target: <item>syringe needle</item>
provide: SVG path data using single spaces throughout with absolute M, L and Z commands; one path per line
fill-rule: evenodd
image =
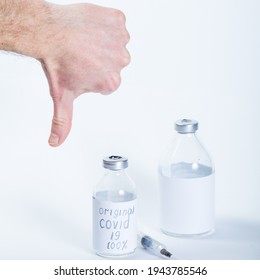
M 138 236 L 138 240 L 140 244 L 143 248 L 148 250 L 152 252 L 154 254 L 160 257 L 172 258 L 172 254 L 167 250 L 165 246 L 158 241 L 149 236 L 142 233 L 139 233 Z
M 164 249 L 163 248 L 160 252 L 161 254 L 162 255 L 166 257 L 171 258 L 172 256 L 172 255 L 168 250 Z

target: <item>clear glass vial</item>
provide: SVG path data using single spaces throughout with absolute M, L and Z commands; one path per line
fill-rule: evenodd
M 118 156 L 111 156 L 103 159 L 103 166 L 107 171 L 95 189 L 93 195 L 93 247 L 97 254 L 106 257 L 123 257 L 134 253 L 137 246 L 137 233 L 136 190 L 134 183 L 128 175 L 126 169 L 128 166 L 128 160 L 126 157 Z
M 174 236 L 188 236 L 186 237 L 208 234 L 214 231 L 214 168 L 213 163 L 209 155 L 195 133 L 198 129 L 198 121 L 189 119 L 182 119 L 175 122 L 176 136 L 168 149 L 164 153 L 161 158 L 159 166 L 160 200 L 161 229 L 166 234 Z

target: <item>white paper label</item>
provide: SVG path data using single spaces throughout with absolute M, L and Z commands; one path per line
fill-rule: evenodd
M 180 234 L 197 234 L 207 232 L 214 228 L 214 173 L 208 176 L 197 178 L 187 178 L 165 177 L 160 175 L 161 209 L 161 228 L 166 232 Z
M 94 248 L 98 253 L 116 255 L 121 255 L 131 253 L 136 249 L 137 245 L 137 230 L 136 207 L 136 199 L 130 201 L 124 202 L 115 202 L 100 200 L 93 197 L 93 244 Z

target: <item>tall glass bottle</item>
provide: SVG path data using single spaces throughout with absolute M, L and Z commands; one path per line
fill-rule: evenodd
M 103 159 L 103 166 L 107 171 L 95 189 L 93 196 L 93 246 L 97 254 L 106 257 L 121 257 L 134 253 L 137 246 L 137 224 L 136 201 L 137 196 L 135 186 L 133 182 L 127 174 L 126 169 L 128 166 L 128 159 L 120 156 L 111 156 Z
M 166 234 L 174 236 L 190 236 L 207 234 L 213 231 L 214 227 L 214 168 L 212 160 L 197 137 L 196 132 L 198 129 L 198 122 L 195 120 L 186 119 L 176 120 L 175 126 L 176 136 L 172 144 L 164 153 L 161 158 L 159 166 L 160 197 L 161 221 L 161 229 Z

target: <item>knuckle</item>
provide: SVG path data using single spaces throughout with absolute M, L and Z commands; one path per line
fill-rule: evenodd
M 68 126 L 69 123 L 67 119 L 66 118 L 58 117 L 53 117 L 53 120 L 52 121 L 54 126 L 59 127 L 64 127 Z
M 115 9 L 113 11 L 114 17 L 116 21 L 117 22 L 121 24 L 125 24 L 126 20 L 126 16 L 125 15 L 122 11 Z
M 122 60 L 123 64 L 123 66 L 127 66 L 131 61 L 131 57 L 130 53 L 126 50 Z
M 121 78 L 119 74 L 117 73 L 109 73 L 111 74 L 107 74 L 107 75 L 104 79 L 102 90 L 102 93 L 111 93 L 118 89 L 118 86 L 119 88 L 121 82 Z
M 127 44 L 130 40 L 130 35 L 128 31 L 126 31 L 125 34 L 125 40 Z

